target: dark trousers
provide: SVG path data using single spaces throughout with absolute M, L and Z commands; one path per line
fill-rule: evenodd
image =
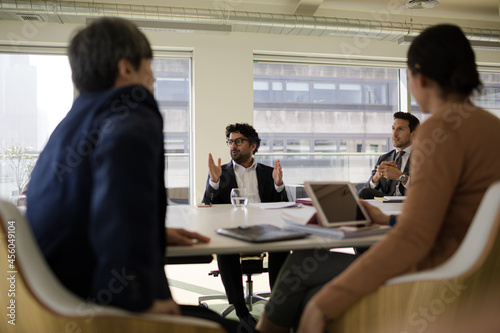
M 380 191 L 373 189 L 369 187 L 364 187 L 366 188 L 362 188 L 358 193 L 358 196 L 362 199 L 374 199 L 374 197 L 382 197 L 387 195 Z
M 216 322 L 220 324 L 227 332 L 232 333 L 251 333 L 255 332 L 254 328 L 249 327 L 245 322 L 240 322 L 233 320 L 227 319 L 222 317 L 217 313 L 213 311 L 206 308 L 200 306 L 186 305 L 179 305 L 181 312 L 183 316 L 188 316 L 201 318 Z
M 242 280 L 242 273 L 239 254 L 232 254 L 228 255 L 218 255 L 217 258 L 219 270 L 229 303 L 234 305 L 237 315 L 240 317 L 247 315 L 249 312 L 245 305 L 244 296 L 244 290 Z M 268 264 L 270 288 L 272 288 L 276 280 L 280 270 L 287 257 L 290 252 L 275 252 L 273 253 L 269 253 Z
M 322 288 L 327 283 L 347 268 L 359 256 L 344 253 L 334 252 L 330 252 L 328 247 L 323 249 L 295 251 L 289 256 L 282 268 L 270 299 L 265 306 L 265 313 L 268 319 L 275 324 L 282 327 L 292 327 L 297 325 L 305 306 L 312 296 Z

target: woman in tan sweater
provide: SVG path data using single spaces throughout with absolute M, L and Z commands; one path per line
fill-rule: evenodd
M 425 30 L 415 40 L 408 50 L 408 66 L 409 88 L 424 113 L 430 113 L 431 117 L 421 125 L 417 132 L 411 159 L 412 181 L 403 210 L 390 234 L 358 258 L 333 252 L 309 251 L 296 251 L 287 260 L 257 328 L 263 332 L 286 332 L 300 319 L 299 332 L 323 332 L 327 318 L 335 318 L 358 299 L 376 289 L 389 279 L 402 274 L 437 266 L 449 258 L 461 243 L 486 190 L 492 183 L 500 179 L 500 154 L 496 153 L 500 144 L 500 119 L 488 112 L 473 105 L 468 97 L 481 85 L 475 62 L 474 52 L 460 28 L 450 25 L 438 25 Z M 373 221 L 380 224 L 389 224 L 391 218 L 365 203 Z

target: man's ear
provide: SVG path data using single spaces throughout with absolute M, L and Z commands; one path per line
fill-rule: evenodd
M 133 71 L 133 67 L 131 63 L 126 59 L 123 58 L 119 60 L 117 66 L 117 76 L 124 78 L 126 78 L 130 77 L 130 76 Z
M 250 147 L 251 147 L 252 151 L 252 155 L 256 154 L 255 153 L 255 151 L 257 144 L 256 143 L 252 143 Z
M 413 141 L 415 136 L 416 128 L 415 128 L 413 132 L 410 133 L 410 141 L 413 145 Z
M 117 87 L 125 85 L 130 84 L 131 81 L 134 68 L 130 62 L 126 59 L 123 58 L 118 61 L 117 66 L 117 72 L 115 80 L 115 85 L 113 86 Z

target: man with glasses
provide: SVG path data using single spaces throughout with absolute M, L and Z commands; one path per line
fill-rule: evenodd
M 208 204 L 230 204 L 230 193 L 232 188 L 246 188 L 250 196 L 250 202 L 276 202 L 288 200 L 283 181 L 281 165 L 278 159 L 275 163 L 274 168 L 257 162 L 253 156 L 258 150 L 261 140 L 253 127 L 245 123 L 237 123 L 226 126 L 226 132 L 227 144 L 230 149 L 231 162 L 221 165 L 221 158 L 216 165 L 210 153 L 208 163 L 209 171 L 203 203 Z M 250 313 L 245 303 L 239 254 L 217 256 L 219 271 L 227 294 L 229 303 L 234 305 L 237 316 L 243 321 L 252 326 L 256 325 L 256 320 Z M 269 253 L 269 274 L 270 286 L 272 287 L 280 269 L 288 253 Z

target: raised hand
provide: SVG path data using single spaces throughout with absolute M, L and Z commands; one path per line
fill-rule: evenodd
M 273 173 L 272 174 L 274 181 L 277 186 L 281 186 L 283 183 L 283 174 L 280 162 L 281 161 L 277 160 L 274 165 Z
M 221 162 L 221 158 L 218 158 L 218 164 L 216 165 L 210 152 L 209 154 L 209 158 L 208 163 L 210 178 L 214 183 L 218 182 L 222 173 Z

